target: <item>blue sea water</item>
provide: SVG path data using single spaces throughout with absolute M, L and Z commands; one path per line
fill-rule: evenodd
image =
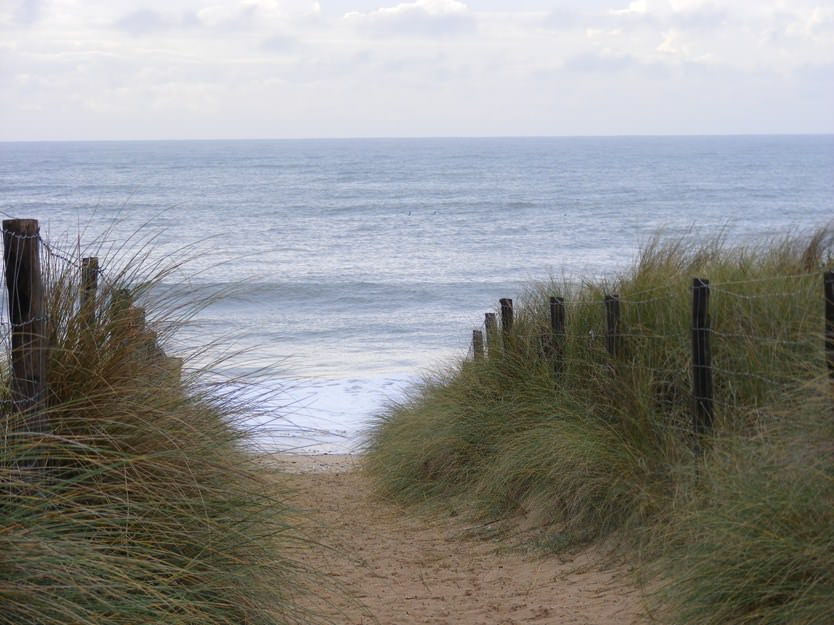
M 230 374 L 262 367 L 264 384 L 283 389 L 274 410 L 299 426 L 317 431 L 312 437 L 284 434 L 269 443 L 282 447 L 304 445 L 318 451 L 350 449 L 376 412 L 424 371 L 466 355 L 472 331 L 501 297 L 514 297 L 532 280 L 615 276 L 634 261 L 640 248 L 659 232 L 668 237 L 723 235 L 729 243 L 754 243 L 827 225 L 834 215 L 834 136 L 550 138 L 0 143 L 0 211 L 7 217 L 39 218 L 44 236 L 56 250 L 112 245 L 126 256 L 144 245 L 154 259 L 189 262 L 169 279 L 191 289 L 233 289 L 229 297 L 208 306 L 170 349 L 186 352 L 203 343 L 233 344 L 249 353 L 225 362 Z

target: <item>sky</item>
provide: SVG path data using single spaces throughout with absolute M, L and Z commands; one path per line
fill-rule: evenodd
M 83 0 L 0 0 L 0 141 L 45 140 L 477 136 L 543 136 L 818 133 L 834 133 L 834 0 L 507 0 Z

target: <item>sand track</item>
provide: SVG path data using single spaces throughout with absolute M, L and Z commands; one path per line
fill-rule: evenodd
M 345 588 L 354 599 L 340 598 L 325 609 L 331 622 L 340 625 L 410 625 L 414 624 L 451 625 L 641 625 L 648 623 L 640 593 L 626 567 L 602 566 L 596 553 L 588 551 L 565 558 L 540 558 L 514 549 L 497 549 L 497 543 L 478 539 L 458 517 L 428 518 L 379 501 L 370 494 L 368 484 L 350 457 L 325 456 L 284 458 L 282 465 L 292 473 L 291 481 L 296 490 L 295 505 L 309 512 L 315 539 L 323 546 L 306 549 L 301 555 L 305 563 Z

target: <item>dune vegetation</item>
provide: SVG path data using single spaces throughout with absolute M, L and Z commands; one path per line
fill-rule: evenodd
M 407 399 L 385 411 L 374 426 L 368 446 L 367 466 L 380 495 L 403 502 L 465 508 L 486 518 L 538 523 L 537 546 L 554 551 L 602 539 L 636 564 L 648 582 L 648 597 L 661 622 L 681 625 L 830 624 L 834 610 L 834 432 L 831 389 L 824 348 L 823 272 L 832 268 L 832 231 L 825 229 L 810 236 L 792 236 L 755 246 L 731 247 L 721 237 L 703 244 L 658 239 L 646 246 L 633 266 L 614 279 L 574 283 L 552 280 L 531 286 L 515 304 L 512 334 L 492 339 L 484 358 L 466 360 L 427 375 Z M 705 433 L 692 426 L 691 286 L 695 277 L 710 282 L 710 330 L 714 393 L 714 421 Z M 605 295 L 618 294 L 621 315 L 615 355 L 606 346 Z M 551 335 L 550 297 L 564 297 L 565 329 L 563 336 Z
M 170 625 L 277 625 L 316 622 L 312 615 L 298 610 L 293 598 L 304 591 L 314 575 L 294 562 L 293 553 L 305 546 L 280 477 L 261 465 L 249 451 L 245 417 L 258 408 L 238 392 L 239 385 L 218 384 L 207 377 L 208 369 L 179 371 L 179 362 L 166 357 L 159 347 L 200 307 L 196 300 L 158 289 L 172 270 L 139 255 L 104 259 L 97 299 L 80 307 L 80 271 L 66 259 L 48 255 L 44 271 L 46 310 L 50 337 L 47 398 L 37 417 L 47 423 L 46 430 L 31 428 L 34 414 L 15 410 L 4 388 L 0 424 L 0 624 Z M 129 305 L 132 300 L 147 305 L 148 327 L 136 323 L 138 311 Z

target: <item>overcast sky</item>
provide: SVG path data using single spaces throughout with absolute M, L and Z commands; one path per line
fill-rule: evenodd
M 319 0 L 0 0 L 0 140 L 63 139 L 253 138 L 315 137 L 804 133 L 834 133 L 834 0 L 506 0 Z

